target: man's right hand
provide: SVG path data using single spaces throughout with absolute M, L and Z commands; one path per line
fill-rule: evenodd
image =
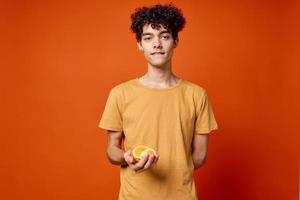
M 150 156 L 150 158 L 148 154 L 146 154 L 144 155 L 141 160 L 137 162 L 134 158 L 132 154 L 132 150 L 130 149 L 128 149 L 124 154 L 123 156 L 129 167 L 137 173 L 139 173 L 149 169 L 150 168 L 156 163 L 159 157 L 159 155 Z

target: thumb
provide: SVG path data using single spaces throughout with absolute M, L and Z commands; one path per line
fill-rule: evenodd
M 134 164 L 135 162 L 135 160 L 132 153 L 132 152 L 131 148 L 128 153 L 129 153 L 129 160 L 131 164 Z
M 134 162 L 134 160 L 132 154 L 132 150 L 130 149 L 128 149 L 124 154 L 125 159 L 128 163 L 133 164 Z

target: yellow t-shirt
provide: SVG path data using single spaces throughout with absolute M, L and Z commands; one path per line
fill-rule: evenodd
M 108 130 L 123 131 L 124 135 L 124 149 L 133 148 L 138 145 L 146 145 L 156 150 L 160 157 L 157 163 L 150 169 L 140 173 L 136 173 L 129 167 L 120 167 L 120 186 L 119 199 L 122 200 L 191 200 L 198 199 L 193 176 L 194 167 L 191 154 L 192 150 L 191 146 L 194 134 L 207 134 L 211 131 L 219 128 L 215 119 L 212 107 L 205 89 L 193 83 L 183 79 L 179 80 L 176 85 L 165 89 L 152 88 L 142 85 L 139 80 L 135 78 L 119 84 L 112 88 L 109 95 L 98 127 Z

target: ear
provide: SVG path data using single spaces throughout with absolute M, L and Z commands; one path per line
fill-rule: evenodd
M 174 47 L 175 49 L 178 45 L 179 40 L 177 39 L 175 40 L 174 41 Z
M 138 49 L 141 51 L 143 51 L 143 48 L 141 42 L 137 42 Z

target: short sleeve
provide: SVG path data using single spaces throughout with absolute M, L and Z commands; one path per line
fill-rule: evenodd
M 218 129 L 218 125 L 216 121 L 211 103 L 206 91 L 203 89 L 201 90 L 195 90 L 197 91 L 195 95 L 196 112 L 194 133 L 197 134 L 207 134 L 213 130 L 214 130 Z
M 119 88 L 115 88 L 112 88 L 108 96 L 106 104 L 101 118 L 98 126 L 101 128 L 108 130 L 118 131 L 122 131 L 123 130 L 122 110 L 123 105 L 122 101 L 122 97 L 120 94 Z

